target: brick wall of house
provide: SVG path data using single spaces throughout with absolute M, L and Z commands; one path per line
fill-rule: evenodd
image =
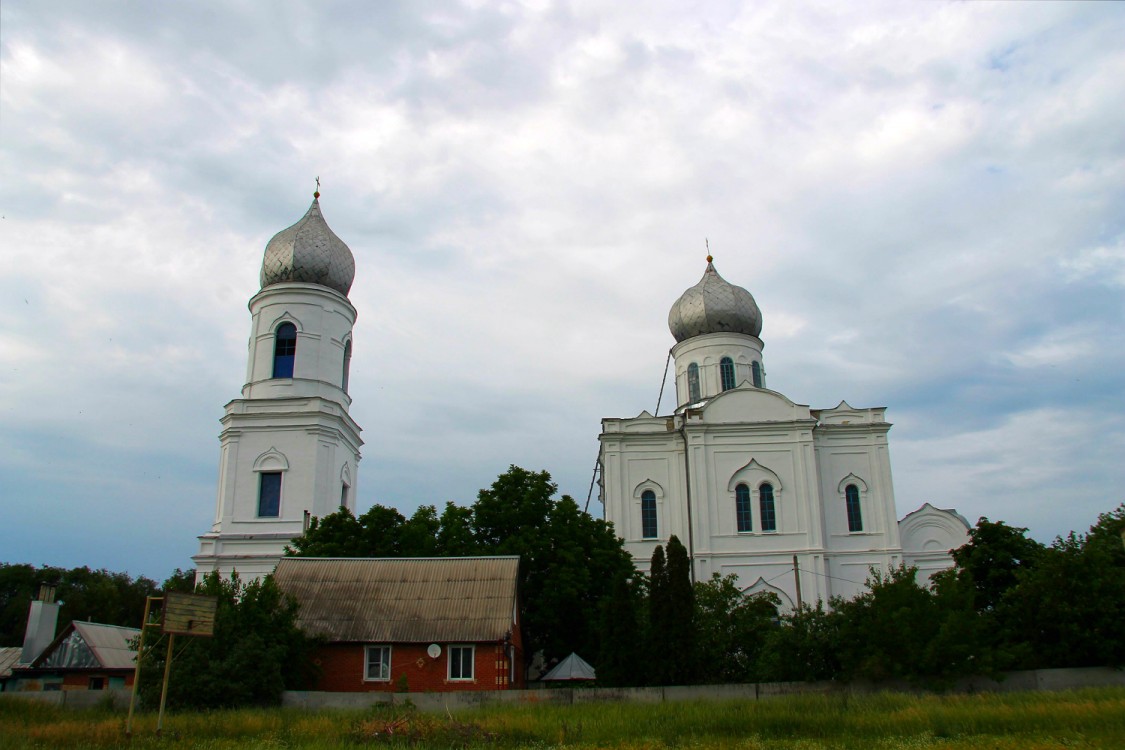
M 448 644 L 441 644 L 441 654 L 434 660 L 427 653 L 428 644 L 392 644 L 390 679 L 386 681 L 368 681 L 364 680 L 366 665 L 366 644 L 330 644 L 319 648 L 314 655 L 314 663 L 321 673 L 314 689 L 321 691 L 336 692 L 398 691 L 420 692 L 505 690 L 524 687 L 524 670 L 521 651 L 516 643 L 515 684 L 509 681 L 509 668 L 506 645 L 494 642 L 475 643 L 473 680 L 449 680 Z
M 77 671 L 63 673 L 62 690 L 84 690 L 91 689 L 91 678 L 101 678 L 102 690 L 118 686 L 111 683 L 111 678 L 124 678 L 124 687 L 132 687 L 134 675 L 132 669 L 126 672 L 121 670 L 103 671 L 94 669 L 87 671 Z

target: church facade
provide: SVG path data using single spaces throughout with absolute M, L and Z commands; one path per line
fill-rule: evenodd
M 309 517 L 323 517 L 343 506 L 354 512 L 362 430 L 349 415 L 348 383 L 356 310 L 347 298 L 355 275 L 354 259 L 348 246 L 331 231 L 321 213 L 318 192 L 312 204 L 300 221 L 276 234 L 266 246 L 260 276 L 260 289 L 249 301 L 251 320 L 246 381 L 239 397 L 227 403 L 221 422 L 219 478 L 215 513 L 211 529 L 199 537 L 201 549 L 194 559 L 198 578 L 214 570 L 228 578 L 235 570 L 244 581 L 272 573 L 287 544 L 305 530 Z
M 919 567 L 920 579 L 953 564 L 948 551 L 968 542 L 968 522 L 956 512 L 925 505 L 899 521 L 897 517 L 884 408 L 855 408 L 843 401 L 829 409 L 810 409 L 767 387 L 761 337 L 762 315 L 751 293 L 722 279 L 709 258 L 703 278 L 678 299 L 670 310 L 677 406 L 672 414 L 603 419 L 600 440 L 601 491 L 606 514 L 639 568 L 646 569 L 655 547 L 675 535 L 688 548 L 694 580 L 707 580 L 713 573 L 737 575 L 740 587 L 749 593 L 768 590 L 779 596 L 784 610 L 836 596 L 851 597 L 863 590 L 871 568 L 884 572 L 903 563 Z

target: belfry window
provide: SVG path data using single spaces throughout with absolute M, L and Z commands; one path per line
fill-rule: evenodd
M 722 391 L 733 389 L 735 386 L 735 367 L 733 361 L 730 357 L 723 357 L 720 362 L 720 368 Z
M 693 362 L 688 365 L 687 373 L 689 396 L 689 401 L 692 403 L 698 402 L 701 398 L 699 370 L 698 364 Z
M 752 382 L 755 387 L 759 388 L 763 387 L 762 374 L 760 363 L 756 361 L 753 361 L 751 366 L 752 374 Z
M 776 514 L 773 485 L 764 482 L 759 488 L 759 499 L 761 523 L 761 530 L 764 532 L 771 532 L 776 531 Z
M 341 387 L 344 392 L 347 393 L 349 384 L 350 374 L 350 367 L 352 352 L 352 344 L 350 340 L 346 344 L 344 350 L 342 377 L 342 383 Z
M 272 378 L 293 378 L 297 334 L 296 327 L 291 323 L 285 323 L 278 327 L 275 336 L 275 349 Z
M 849 532 L 856 532 L 863 531 L 863 525 L 861 508 L 860 503 L 859 490 L 855 484 L 848 484 L 845 490 L 845 499 Z
M 751 500 L 749 487 L 745 484 L 738 484 L 735 489 L 737 532 L 749 532 L 753 531 L 752 524 Z
M 656 539 L 658 534 L 656 496 L 652 490 L 647 490 L 642 493 L 641 500 L 642 539 Z
M 258 507 L 258 517 L 269 518 L 280 517 L 280 507 L 282 476 L 282 472 L 261 472 Z

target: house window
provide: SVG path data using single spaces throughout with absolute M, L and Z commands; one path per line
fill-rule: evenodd
M 755 387 L 759 388 L 763 387 L 762 374 L 760 363 L 756 361 L 751 363 L 752 377 L 752 382 Z
M 771 532 L 776 531 L 776 518 L 773 485 L 764 482 L 759 488 L 759 500 L 760 506 L 761 528 L 763 532 Z
M 99 676 L 97 677 L 89 677 L 88 690 L 105 690 L 105 677 Z
M 845 498 L 849 532 L 856 532 L 863 531 L 862 513 L 860 503 L 859 491 L 856 485 L 850 483 L 845 490 Z
M 259 493 L 258 512 L 258 517 L 278 517 L 280 513 L 280 508 L 282 472 L 261 472 Z
M 723 357 L 720 362 L 720 368 L 722 391 L 733 389 L 735 386 L 735 369 L 733 361 L 730 357 Z
M 651 490 L 647 490 L 642 493 L 641 504 L 642 538 L 647 539 L 656 539 L 658 533 L 656 499 L 655 493 Z
M 366 658 L 365 681 L 389 681 L 391 670 L 391 645 L 367 645 L 366 650 Z
M 448 647 L 449 665 L 449 680 L 474 680 L 474 653 L 475 647 L 471 645 L 465 646 L 452 646 Z
M 350 372 L 350 365 L 352 353 L 352 344 L 350 340 L 345 345 L 343 362 L 342 379 L 342 389 L 346 394 L 349 386 Z
M 747 485 L 743 484 L 740 484 L 735 488 L 737 532 L 752 532 L 752 516 L 750 496 L 750 491 Z
M 275 349 L 273 371 L 273 378 L 293 378 L 295 354 L 297 340 L 296 327 L 291 323 L 285 323 L 278 327 L 275 336 Z

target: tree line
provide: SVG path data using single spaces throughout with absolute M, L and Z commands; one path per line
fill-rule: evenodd
M 866 591 L 850 599 L 836 598 L 778 616 L 776 596 L 766 593 L 744 597 L 733 575 L 690 584 L 687 552 L 675 536 L 654 552 L 648 576 L 637 574 L 616 581 L 613 598 L 603 605 L 601 650 L 597 664 L 599 683 L 618 686 L 707 683 L 829 680 L 908 680 L 939 686 L 963 675 L 997 676 L 1003 671 L 1041 668 L 1125 665 L 1125 504 L 1100 517 L 1087 534 L 1070 533 L 1047 546 L 1027 537 L 1027 530 L 982 518 L 970 532 L 969 543 L 951 552 L 956 566 L 933 576 L 929 584 L 918 583 L 915 569 L 903 566 L 885 572 L 871 571 Z
M 688 552 L 675 537 L 657 548 L 646 574 L 637 571 L 610 523 L 588 516 L 568 495 L 559 496 L 549 474 L 512 466 L 469 505 L 422 506 L 409 517 L 379 504 L 357 517 L 344 510 L 311 521 L 307 532 L 293 541 L 286 554 L 316 557 L 417 557 L 519 555 L 525 648 L 550 663 L 576 651 L 596 667 L 600 684 L 611 686 L 802 680 L 899 679 L 939 682 L 970 674 L 992 675 L 1004 670 L 1062 666 L 1125 665 L 1125 504 L 1101 516 L 1087 534 L 1070 534 L 1046 546 L 1028 537 L 1025 529 L 982 518 L 970 532 L 970 542 L 952 553 L 956 566 L 921 586 L 910 568 L 871 573 L 865 593 L 780 614 L 773 594 L 744 595 L 734 575 L 691 583 Z M 215 638 L 185 639 L 173 668 L 176 688 L 169 705 L 208 707 L 277 703 L 282 690 L 306 686 L 310 643 L 296 628 L 296 606 L 281 595 L 270 577 L 246 584 L 209 575 L 198 590 L 220 597 Z M 160 593 L 154 580 L 104 571 L 0 564 L 0 645 L 20 645 L 29 603 L 41 581 L 56 583 L 63 604 L 59 626 L 75 619 L 138 627 L 146 596 Z M 164 590 L 194 590 L 194 571 L 176 571 L 163 585 Z M 154 648 L 149 666 L 159 671 L 163 650 Z

